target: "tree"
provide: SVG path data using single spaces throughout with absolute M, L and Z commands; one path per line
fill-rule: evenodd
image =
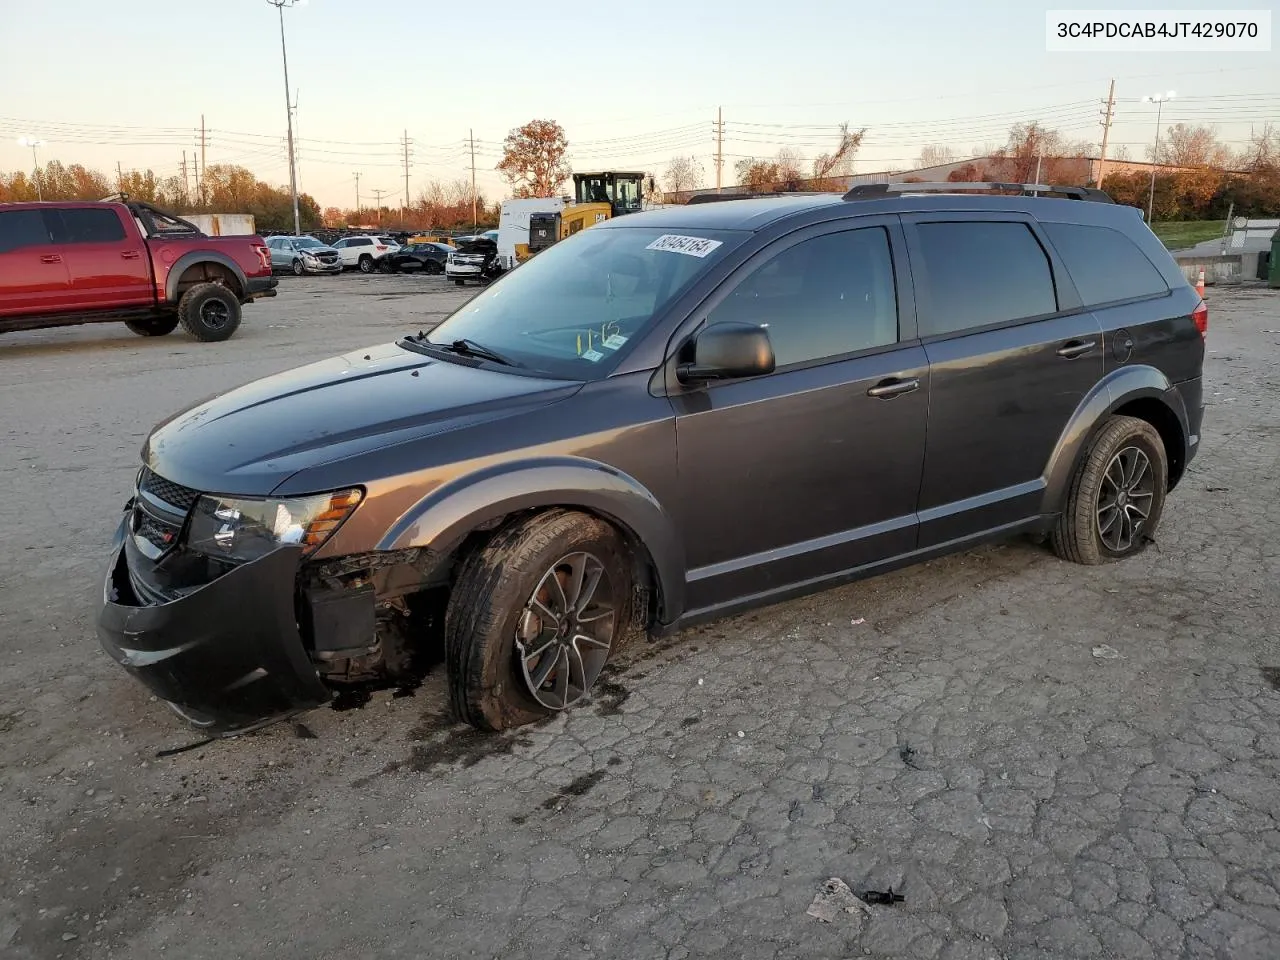
M 1268 122 L 1261 131 L 1253 135 L 1248 146 L 1234 159 L 1233 166 L 1238 170 L 1254 172 L 1273 170 L 1280 165 L 1280 129 Z
M 566 159 L 568 147 L 565 131 L 558 123 L 548 120 L 532 120 L 521 127 L 511 130 L 504 142 L 503 156 L 496 168 L 507 182 L 512 185 L 514 195 L 521 198 L 553 197 L 570 175 L 570 169 Z
M 1168 128 L 1166 137 L 1161 140 L 1158 157 L 1152 149 L 1148 149 L 1148 157 L 1163 165 L 1179 167 L 1216 167 L 1223 170 L 1231 163 L 1228 151 L 1218 140 L 1214 129 L 1208 126 L 1179 123 Z
M 1085 142 L 1067 142 L 1057 130 L 1046 128 L 1036 122 L 1016 124 L 1012 127 L 1006 145 L 991 153 L 991 158 L 1001 177 L 1013 182 L 1026 183 L 1035 179 L 1038 167 L 1041 182 L 1060 183 L 1082 179 L 1078 158 L 1093 155 L 1093 146 Z
M 834 150 L 828 153 L 821 153 L 813 162 L 813 189 L 821 191 L 837 190 L 843 185 L 835 179 L 850 176 L 853 171 L 853 164 L 866 132 L 865 127 L 851 134 L 847 122 L 839 126 L 839 141 Z
M 947 146 L 934 144 L 923 147 L 919 156 L 916 161 L 914 169 L 920 169 L 953 163 L 956 159 L 954 151 Z
M 695 156 L 679 156 L 671 160 L 662 179 L 663 185 L 668 192 L 676 193 L 697 189 L 703 185 L 705 172 L 702 164 Z

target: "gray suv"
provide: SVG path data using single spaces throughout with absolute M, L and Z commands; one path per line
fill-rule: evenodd
M 1122 560 L 1142 550 L 1156 533 L 1164 504 L 1199 447 L 1207 309 L 1137 211 L 1093 190 L 1004 184 L 907 184 L 832 195 L 769 196 L 667 208 L 611 220 L 560 242 L 486 288 L 436 328 L 253 382 L 174 415 L 151 432 L 105 576 L 97 630 L 109 655 L 194 724 L 229 735 L 326 703 L 346 684 L 396 681 L 431 635 L 422 618 L 432 596 L 448 596 L 442 634 L 453 710 L 463 721 L 492 730 L 525 723 L 581 702 L 629 635 L 665 632 L 1019 533 L 1045 534 L 1060 557 L 1088 565 Z

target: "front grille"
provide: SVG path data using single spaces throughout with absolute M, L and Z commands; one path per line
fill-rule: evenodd
M 192 507 L 199 496 L 199 492 L 168 480 L 156 474 L 148 468 L 144 468 L 139 484 L 140 492 L 146 493 L 170 505 L 184 514 Z
M 175 542 L 180 531 L 179 527 L 165 522 L 143 511 L 138 511 L 135 533 L 160 550 L 168 550 Z
M 328 264 L 332 264 L 337 262 L 339 258 L 338 255 L 332 254 L 323 254 L 318 257 L 321 262 Z

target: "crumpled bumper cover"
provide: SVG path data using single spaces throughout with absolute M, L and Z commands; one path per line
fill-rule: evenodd
M 97 618 L 97 630 L 102 647 L 113 659 L 180 714 L 212 734 L 230 736 L 329 702 L 331 695 L 313 668 L 298 630 L 294 602 L 300 547 L 283 547 L 171 602 L 141 606 L 130 583 L 126 556 L 118 537 Z

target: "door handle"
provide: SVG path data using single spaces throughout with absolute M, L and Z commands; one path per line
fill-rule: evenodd
M 897 396 L 914 391 L 919 388 L 919 379 L 904 380 L 896 379 L 888 379 L 867 390 L 868 397 L 883 399 L 891 399 Z
M 42 255 L 40 259 L 42 263 L 52 264 L 61 263 L 62 259 L 60 255 L 54 254 L 50 255 Z
M 140 255 L 138 251 L 132 250 L 126 250 L 121 253 L 121 257 L 124 259 L 133 260 L 139 259 Z
M 1068 359 L 1073 359 L 1083 355 L 1093 350 L 1096 345 L 1096 341 L 1085 341 L 1073 340 L 1065 344 L 1056 351 L 1059 356 Z

